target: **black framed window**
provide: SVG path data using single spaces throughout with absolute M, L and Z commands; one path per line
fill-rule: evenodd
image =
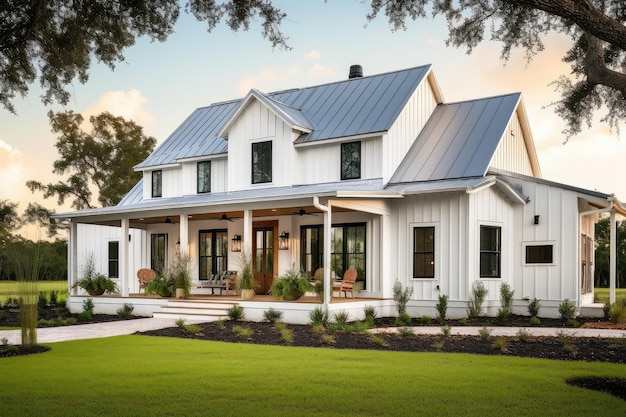
M 255 184 L 272 182 L 272 141 L 267 141 L 263 142 L 252 143 L 252 183 Z
M 341 180 L 360 179 L 361 177 L 361 141 L 356 142 L 342 143 L 341 146 Z
M 165 267 L 166 263 L 167 247 L 167 234 L 151 234 L 151 268 L 158 274 L 164 272 Z
M 152 171 L 152 194 L 151 194 L 153 198 L 160 197 L 162 197 L 162 171 L 160 170 L 155 170 L 157 171 Z
M 544 245 L 526 245 L 525 252 L 525 264 L 550 264 L 554 263 L 554 245 L 550 244 Z
M 493 226 L 480 226 L 480 277 L 489 278 L 501 278 L 501 227 Z
M 435 230 L 434 226 L 429 226 L 427 227 L 415 227 L 413 230 L 413 278 L 435 278 Z
M 226 229 L 221 229 L 217 230 L 201 230 L 199 233 L 199 280 L 207 280 L 216 274 L 221 274 L 227 270 L 228 262 L 228 234 Z
M 331 229 L 331 277 L 341 279 L 345 271 L 350 268 L 354 268 L 358 271 L 357 281 L 362 281 L 365 289 L 366 242 L 366 223 L 344 224 L 333 225 Z M 318 267 L 323 267 L 323 225 L 307 225 L 301 227 L 301 269 L 312 276 Z
M 202 161 L 197 163 L 197 193 L 209 193 L 211 190 L 211 161 Z
M 108 241 L 108 274 L 109 278 L 119 278 L 119 241 Z

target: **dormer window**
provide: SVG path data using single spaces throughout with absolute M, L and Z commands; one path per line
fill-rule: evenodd
M 209 193 L 211 190 L 211 161 L 202 161 L 197 163 L 197 194 L 205 193 Z
M 152 197 L 155 198 L 162 197 L 162 171 L 160 170 L 155 170 L 157 171 L 152 171 Z
M 267 141 L 263 142 L 252 143 L 252 176 L 251 180 L 253 184 L 265 183 L 272 182 L 272 141 Z
M 341 143 L 341 180 L 361 179 L 361 141 L 355 142 Z

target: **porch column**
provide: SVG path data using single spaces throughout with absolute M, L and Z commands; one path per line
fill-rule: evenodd
M 188 255 L 189 235 L 189 222 L 187 214 L 180 214 L 180 229 L 179 233 L 180 237 L 179 236 L 180 246 L 180 255 Z
M 610 213 L 610 276 L 609 280 L 610 292 L 610 297 L 609 301 L 612 305 L 616 300 L 616 274 L 617 258 L 616 253 L 617 237 L 616 218 L 614 209 L 612 209 Z
M 253 236 L 252 217 L 252 212 L 249 208 L 244 210 L 243 225 L 243 235 L 242 240 L 243 238 L 242 252 L 248 256 L 252 257 L 252 240 Z
M 120 288 L 122 297 L 128 297 L 130 289 L 129 288 L 129 228 L 129 219 L 123 218 L 121 221 L 121 238 L 120 269 Z
M 320 203 L 319 199 L 316 195 L 313 199 L 313 205 L 324 213 L 323 245 L 324 249 L 323 258 L 323 271 L 324 293 L 324 307 L 327 312 L 331 300 L 332 292 L 332 285 L 330 277 L 331 273 L 331 243 L 332 213 L 331 204 L 329 200 L 327 207 Z
M 68 230 L 68 267 L 68 290 L 70 294 L 75 295 L 77 294 L 77 289 L 72 287 L 77 281 L 78 272 L 78 268 L 77 261 L 78 263 L 77 248 L 77 222 L 70 220 L 70 226 Z

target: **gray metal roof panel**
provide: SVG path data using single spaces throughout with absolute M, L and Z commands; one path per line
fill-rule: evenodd
M 401 183 L 466 177 L 483 176 L 509 122 L 515 111 L 521 97 L 519 93 L 449 104 L 442 104 L 438 106 L 391 179 L 389 183 Z

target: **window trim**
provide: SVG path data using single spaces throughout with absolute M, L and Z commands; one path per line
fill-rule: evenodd
M 196 193 L 200 194 L 211 193 L 212 167 L 211 161 L 198 161 L 196 165 Z M 201 165 L 208 166 L 208 174 L 209 172 L 208 180 L 208 184 L 205 184 L 205 189 L 201 191 L 200 188 L 200 169 Z
M 168 233 L 163 233 L 158 232 L 156 233 L 151 233 L 150 236 L 150 268 L 154 270 L 157 274 L 164 271 L 167 267 L 168 259 L 168 247 L 169 243 L 168 238 Z M 164 269 L 160 271 L 155 263 L 154 250 L 154 240 L 156 236 L 164 236 L 164 246 L 163 263 L 162 267 Z
M 557 241 L 553 240 L 545 240 L 543 241 L 526 241 L 522 242 L 522 254 L 521 252 L 522 260 L 522 265 L 530 267 L 553 266 L 558 266 L 558 254 L 559 254 Z M 527 263 L 526 251 L 528 246 L 552 246 L 552 263 Z
M 344 142 L 340 144 L 340 177 L 341 181 L 348 180 L 362 179 L 362 143 L 359 139 L 359 141 Z M 344 170 L 344 148 L 348 145 L 354 145 L 358 145 L 358 176 L 354 176 L 348 177 Z
M 502 279 L 503 250 L 502 245 L 504 233 L 504 229 L 501 224 L 485 223 L 479 223 L 478 243 L 478 247 L 477 245 L 479 255 L 478 260 L 478 275 L 480 279 L 495 279 L 499 280 Z M 499 246 L 498 250 L 482 250 L 481 245 L 481 233 L 483 228 L 495 229 L 499 229 Z M 488 253 L 497 253 L 498 257 L 498 272 L 496 276 L 492 275 L 483 275 L 481 268 L 481 259 L 483 252 Z
M 439 280 L 440 274 L 440 260 L 441 246 L 439 222 L 410 222 L 407 235 L 407 244 L 406 246 L 408 251 L 407 262 L 407 275 L 411 280 L 415 281 L 434 282 Z M 414 265 L 414 228 L 434 228 L 433 258 L 434 262 L 433 277 L 413 277 Z
M 107 241 L 107 267 L 108 277 L 112 279 L 120 279 L 120 241 L 117 239 L 111 239 Z M 111 244 L 113 243 L 117 244 L 117 249 L 116 258 L 111 258 Z M 111 274 L 111 263 L 115 263 L 117 271 L 117 274 Z
M 250 146 L 251 153 L 250 156 L 251 177 L 250 177 L 252 185 L 263 184 L 269 184 L 273 182 L 273 158 L 274 154 L 273 149 L 273 140 L 272 139 L 268 140 L 263 140 L 252 142 Z M 269 144 L 270 161 L 269 174 L 269 180 L 265 181 L 255 181 L 255 165 L 254 156 L 255 152 L 254 148 L 258 145 L 262 145 L 265 144 Z
M 228 229 L 224 228 L 218 229 L 202 229 L 198 230 L 198 281 L 204 281 L 209 280 L 213 274 L 213 270 L 210 271 L 209 277 L 204 278 L 202 275 L 202 264 L 201 259 L 205 257 L 212 259 L 211 265 L 216 267 L 218 258 L 223 258 L 224 260 L 225 270 L 216 272 L 217 273 L 222 273 L 228 270 L 229 245 L 230 241 L 228 238 Z M 210 239 L 212 240 L 212 252 L 209 256 L 204 256 L 200 254 L 201 246 L 201 238 L 202 234 L 210 235 Z M 217 255 L 217 244 L 219 243 L 218 234 L 221 233 L 225 234 L 227 241 L 227 246 L 226 250 L 222 256 Z
M 163 184 L 162 180 L 163 176 L 162 174 L 162 170 L 154 170 L 153 172 L 152 170 L 151 181 L 151 194 L 152 198 L 161 198 L 163 194 Z M 155 188 L 155 179 L 158 179 L 158 188 Z

